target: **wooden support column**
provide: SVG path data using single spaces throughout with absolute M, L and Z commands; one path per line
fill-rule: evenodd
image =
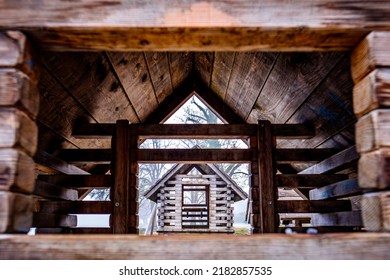
M 27 232 L 33 223 L 32 202 L 32 193 L 34 189 L 35 181 L 34 162 L 32 158 L 36 152 L 38 132 L 35 120 L 38 113 L 39 99 L 37 88 L 37 68 L 31 54 L 31 48 L 25 36 L 21 32 L 8 31 L 0 33 L 0 233 Z
M 277 189 L 274 183 L 274 176 L 275 172 L 273 164 L 273 158 L 272 153 L 274 145 L 274 140 L 272 135 L 271 124 L 269 121 L 259 121 L 258 125 L 257 140 L 256 142 L 253 136 L 251 139 L 251 149 L 255 148 L 257 151 L 257 162 L 252 164 L 251 168 L 252 174 L 252 189 L 253 233 L 271 233 L 276 232 L 278 225 L 278 218 L 276 210 L 276 201 L 277 197 L 276 192 Z
M 362 199 L 362 217 L 365 228 L 370 231 L 390 231 L 390 191 L 390 97 L 390 51 L 388 47 L 390 43 L 390 32 L 371 32 L 356 48 L 352 54 L 352 74 L 355 84 L 353 92 L 354 111 L 358 119 L 356 126 L 356 148 L 360 156 L 358 172 L 358 178 L 359 186 L 365 193 Z

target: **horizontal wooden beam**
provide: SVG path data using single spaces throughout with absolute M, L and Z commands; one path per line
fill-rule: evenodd
M 290 200 L 292 201 L 284 200 L 278 200 L 277 203 L 277 209 L 278 213 L 324 213 L 344 211 L 351 211 L 351 202 L 348 200 L 326 201 L 321 201 L 299 200 Z
M 34 213 L 33 218 L 33 225 L 31 226 L 35 227 L 40 228 L 38 227 L 47 228 L 76 227 L 77 225 L 77 216 L 73 215 L 66 215 L 48 214 Z
M 58 172 L 66 174 L 89 174 L 88 172 L 76 166 L 70 164 L 44 151 L 40 150 L 38 150 L 34 157 L 34 160 L 36 164 L 46 169 L 51 173 L 58 173 Z
M 35 188 L 33 194 L 36 195 L 40 196 L 44 198 L 49 198 L 65 200 L 76 201 L 78 198 L 78 192 L 75 190 L 62 187 L 45 182 L 41 181 L 36 181 Z
M 46 182 L 51 184 L 58 185 L 65 187 L 78 189 L 79 188 L 107 188 L 112 186 L 112 179 L 111 175 L 73 175 L 55 174 L 53 175 L 38 175 L 37 180 L 38 181 Z
M 132 132 L 142 138 L 165 139 L 207 139 L 240 138 L 246 138 L 252 135 L 256 135 L 257 125 L 251 124 L 223 124 L 221 125 L 215 124 L 132 124 L 131 123 L 130 128 Z M 315 135 L 314 130 L 309 126 L 301 124 L 273 124 L 271 126 L 273 136 L 280 138 L 309 138 Z M 85 124 L 74 128 L 73 136 L 79 138 L 104 138 L 112 136 L 113 132 L 115 128 L 115 124 Z
M 318 174 L 333 173 L 344 169 L 356 164 L 359 158 L 359 155 L 356 150 L 356 146 L 352 146 L 344 150 L 306 169 L 298 173 L 301 174 Z
M 345 226 L 362 227 L 363 225 L 361 214 L 361 211 L 343 211 L 345 212 L 340 212 L 321 214 L 314 214 L 313 213 L 311 222 L 313 226 Z
M 66 161 L 67 162 L 85 162 L 106 163 L 110 163 L 112 159 L 112 150 L 110 149 L 64 149 L 59 152 L 58 157 L 62 160 Z
M 71 229 L 71 233 L 76 234 L 111 234 L 112 232 L 112 228 L 107 227 L 93 228 L 81 228 L 77 227 Z
M 335 149 L 275 149 L 274 157 L 277 163 L 285 163 L 308 162 L 318 162 L 330 157 L 341 150 Z
M 295 233 L 307 233 L 313 230 L 314 229 L 319 233 L 323 234 L 324 233 L 342 233 L 353 232 L 357 232 L 361 231 L 361 227 L 349 226 L 320 226 L 312 227 L 314 226 L 306 227 L 293 227 L 287 226 L 289 227 L 279 227 L 278 232 L 281 233 L 286 233 L 286 231 L 291 231 Z
M 314 189 L 309 192 L 311 201 L 312 200 L 316 200 L 331 199 L 341 198 L 351 196 L 358 195 L 362 193 L 362 191 L 359 187 L 357 179 L 350 179 L 342 181 L 330 185 L 319 188 Z
M 312 188 L 315 187 L 319 187 L 335 183 L 344 180 L 348 179 L 348 175 L 341 174 L 339 175 L 334 175 L 312 174 L 277 174 L 275 178 L 275 185 L 278 187 L 282 187 L 299 188 L 308 187 Z
M 390 233 L 344 233 L 340 234 L 306 235 L 289 235 L 273 234 L 246 236 L 212 234 L 202 235 L 182 235 L 160 236 L 114 235 L 62 235 L 40 236 L 0 235 L 0 259 L 57 259 L 61 260 L 70 259 L 82 259 L 151 260 L 228 259 L 235 260 L 239 259 L 274 260 L 279 259 L 283 260 L 290 259 L 316 259 L 340 260 L 353 259 L 360 260 L 364 259 L 371 260 L 376 259 L 381 260 L 390 259 Z M 229 247 L 229 255 L 225 252 Z
M 109 201 L 45 201 L 36 201 L 34 207 L 34 212 L 39 213 L 67 214 L 110 214 L 112 209 L 112 203 Z

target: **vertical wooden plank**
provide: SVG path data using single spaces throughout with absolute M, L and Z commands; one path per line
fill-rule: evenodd
M 213 73 L 214 52 L 198 52 L 194 54 L 194 68 L 201 81 L 202 81 L 205 86 L 209 87 L 210 86 L 212 71 Z
M 118 120 L 116 123 L 116 128 L 113 140 L 113 152 L 114 150 L 113 168 L 112 172 L 114 177 L 114 184 L 111 190 L 111 197 L 112 205 L 111 226 L 114 234 L 121 234 L 128 233 L 129 229 L 129 198 L 130 172 L 130 158 L 129 156 L 130 152 L 129 137 L 128 133 L 129 123 L 127 120 Z
M 258 145 L 257 140 L 257 136 L 251 136 L 249 140 L 250 149 L 254 150 L 255 159 L 251 162 L 250 167 L 250 201 L 249 203 L 250 207 L 249 211 L 251 214 L 250 218 L 250 222 L 252 229 L 251 228 L 252 233 L 261 233 L 260 216 L 260 202 L 259 179 L 259 171 L 257 158 L 258 156 L 257 149 Z
M 233 64 L 237 53 L 229 52 L 215 52 L 214 57 L 214 62 L 213 73 L 212 73 L 210 89 L 214 92 L 219 96 L 221 100 L 225 100 L 226 91 L 228 87 L 231 76 L 231 72 L 233 71 Z
M 268 121 L 259 121 L 258 124 L 257 143 L 258 147 L 258 161 L 259 177 L 260 215 L 260 223 L 261 228 L 260 229 L 261 233 L 271 233 L 276 232 L 278 224 L 276 208 L 276 188 L 274 185 L 274 174 L 275 172 L 273 164 L 273 157 L 272 152 L 274 145 L 274 143 L 271 131 L 271 123 Z
M 129 145 L 128 155 L 129 159 L 129 177 L 128 192 L 129 218 L 128 231 L 129 233 L 138 234 L 138 230 L 139 218 L 138 214 L 139 208 L 139 200 L 138 177 L 138 165 L 137 158 L 138 140 L 138 136 L 134 133 L 130 124 L 127 134 Z
M 193 69 L 193 54 L 189 52 L 170 52 L 172 53 L 168 53 L 168 57 L 170 68 L 170 72 L 171 76 L 172 86 L 174 90 L 179 87 L 182 82 L 189 76 Z

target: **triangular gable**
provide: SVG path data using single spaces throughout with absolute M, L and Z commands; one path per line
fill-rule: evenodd
M 216 165 L 212 164 L 177 164 L 170 169 L 159 181 L 143 194 L 148 199 L 155 201 L 157 200 L 157 194 L 160 188 L 164 186 L 167 181 L 177 174 L 186 174 L 192 170 L 193 168 L 197 168 L 201 173 L 206 174 L 215 174 L 219 176 L 223 181 L 225 181 L 228 186 L 230 186 L 234 193 L 234 201 L 244 200 L 248 197 L 246 193 L 224 172 L 217 167 Z

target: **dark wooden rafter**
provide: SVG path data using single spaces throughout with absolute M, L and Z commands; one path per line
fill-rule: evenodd
M 111 175 L 74 175 L 57 174 L 53 175 L 38 175 L 37 180 L 51 184 L 69 188 L 107 188 L 112 186 L 113 180 Z
M 334 199 L 352 196 L 362 194 L 362 190 L 359 188 L 358 181 L 357 179 L 350 179 L 342 181 L 336 183 L 325 186 L 320 188 L 314 189 L 310 191 L 310 199 L 313 200 Z
M 40 200 L 35 202 L 34 208 L 34 212 L 41 213 L 67 214 L 112 214 L 112 201 L 54 201 Z
M 351 202 L 348 200 L 324 201 L 319 201 L 297 200 L 281 200 L 277 202 L 277 211 L 280 213 L 325 213 L 341 211 L 351 211 Z

